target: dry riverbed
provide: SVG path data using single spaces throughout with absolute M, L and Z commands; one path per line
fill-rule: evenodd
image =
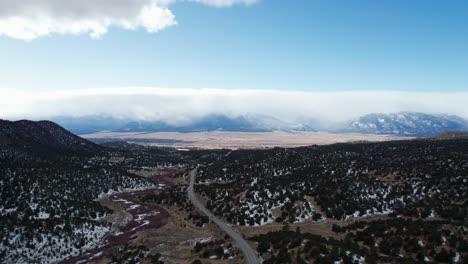
M 202 227 L 195 226 L 188 218 L 186 213 L 173 206 L 165 207 L 155 204 L 142 203 L 139 197 L 160 192 L 162 189 L 177 183 L 181 179 L 174 179 L 174 175 L 184 172 L 184 168 L 160 168 L 149 171 L 135 171 L 135 173 L 151 179 L 156 184 L 154 188 L 143 190 L 116 193 L 100 198 L 99 202 L 113 211 L 113 214 L 101 220 L 112 224 L 112 231 L 105 236 L 101 246 L 84 252 L 80 255 L 66 260 L 61 263 L 92 263 L 101 264 L 115 262 L 116 256 L 124 257 L 128 255 L 137 254 L 144 248 L 145 256 L 152 256 L 159 255 L 159 259 L 165 263 L 192 263 L 195 259 L 199 259 L 201 252 L 193 252 L 194 247 L 197 242 L 223 241 L 221 245 L 234 244 L 215 224 L 207 224 Z M 234 245 L 230 250 L 235 255 L 230 259 L 219 260 L 203 258 L 203 263 L 230 263 L 235 264 L 242 263 L 242 254 Z M 143 263 L 149 263 L 147 257 Z

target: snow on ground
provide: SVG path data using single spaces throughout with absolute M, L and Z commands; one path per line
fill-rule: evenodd
M 60 230 L 49 233 L 39 233 L 29 240 L 23 235 L 24 229 L 18 228 L 5 235 L 8 239 L 8 244 L 6 254 L 2 261 L 6 263 L 55 263 L 70 257 L 79 255 L 87 250 L 97 247 L 104 242 L 104 237 L 111 232 L 111 228 L 105 224 L 96 221 L 105 216 L 97 214 L 96 219 L 85 219 L 77 225 L 74 221 L 69 224 L 70 234 L 65 231 L 65 224 L 54 225 L 54 230 Z M 111 190 L 105 194 L 101 194 L 100 197 L 107 196 L 112 194 L 123 193 L 154 189 L 156 185 L 149 186 L 137 186 L 133 188 L 122 189 L 122 192 L 118 192 Z M 141 223 L 134 230 L 150 223 L 144 218 L 160 213 L 156 211 L 148 214 L 138 214 L 136 221 Z M 120 198 L 113 201 L 119 202 L 129 206 L 128 210 L 138 210 L 139 205 L 124 199 Z M 50 213 L 44 211 L 40 211 L 33 217 L 37 219 L 45 220 L 50 218 Z M 0 215 L 16 211 L 16 207 L 7 209 L 0 208 Z M 32 202 L 28 204 L 31 209 L 39 208 L 37 204 Z M 0 249 L 4 249 L 5 245 L 0 242 Z M 60 215 L 55 215 L 55 218 L 60 219 Z M 162 188 L 159 185 L 155 188 Z
M 52 263 L 60 261 L 70 256 L 76 256 L 86 250 L 100 245 L 104 237 L 110 230 L 110 228 L 106 226 L 97 226 L 92 223 L 85 223 L 80 226 L 72 226 L 72 236 L 65 236 L 55 235 L 51 233 L 45 234 L 40 234 L 32 239 L 30 242 L 26 242 L 20 231 L 18 236 L 14 231 L 8 235 L 9 239 L 10 248 L 14 247 L 16 250 L 8 250 L 6 255 L 3 260 L 6 263 Z M 81 245 L 78 243 L 84 243 Z

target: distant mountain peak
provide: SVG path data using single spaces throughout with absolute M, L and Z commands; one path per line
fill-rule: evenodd
M 350 132 L 376 134 L 389 134 L 403 136 L 433 136 L 446 131 L 464 131 L 468 128 L 467 123 L 468 122 L 457 116 L 449 115 L 434 115 L 417 112 L 399 112 L 395 113 L 390 113 L 386 114 L 382 113 L 374 113 L 365 115 L 351 121 L 344 127 L 339 132 Z
M 103 131 L 124 132 L 193 132 L 216 131 L 247 132 L 295 131 L 313 131 L 313 129 L 309 126 L 298 123 L 287 122 L 271 116 L 250 113 L 239 115 L 230 115 L 219 113 L 213 113 L 194 118 L 189 122 L 180 123 L 180 124 L 163 120 L 156 120 L 152 121 L 144 120 L 126 120 L 91 116 L 87 117 L 73 118 L 61 117 L 54 119 L 68 129 L 77 134 L 86 134 Z
M 260 132 L 283 131 L 289 132 L 298 131 L 305 131 L 309 132 L 324 131 L 346 133 L 384 134 L 401 136 L 428 137 L 447 131 L 467 131 L 467 121 L 455 115 L 439 114 L 435 115 L 418 112 L 403 111 L 394 113 L 371 113 L 347 122 L 336 124 L 324 124 L 311 117 L 302 117 L 289 122 L 268 115 L 249 113 L 237 115 L 231 115 L 220 113 L 212 113 L 194 118 L 182 123 L 178 123 L 171 120 L 154 120 L 122 119 L 101 116 L 69 117 L 61 117 L 53 119 L 71 131 L 78 134 L 87 134 L 104 131 L 123 132 L 194 132 L 217 131 L 244 132 Z

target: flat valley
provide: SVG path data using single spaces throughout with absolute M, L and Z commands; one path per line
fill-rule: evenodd
M 210 149 L 254 149 L 280 147 L 297 147 L 313 145 L 324 145 L 337 143 L 378 142 L 398 140 L 408 140 L 414 137 L 406 137 L 390 135 L 363 134 L 355 133 L 331 133 L 309 132 L 240 132 L 218 131 L 210 132 L 192 132 L 188 133 L 172 132 L 155 132 L 151 133 L 139 132 L 103 132 L 81 135 L 84 138 L 99 143 L 105 142 L 122 141 L 143 145 L 163 147 L 171 147 L 181 149 L 189 148 Z

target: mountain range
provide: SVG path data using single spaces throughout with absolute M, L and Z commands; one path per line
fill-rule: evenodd
M 403 136 L 416 136 L 425 137 L 434 136 L 441 133 L 449 131 L 468 131 L 468 122 L 460 117 L 452 115 L 432 115 L 423 113 L 411 112 L 398 112 L 400 113 L 380 114 L 369 114 L 348 122 L 338 131 L 346 133 L 348 132 L 372 134 L 385 134 Z
M 299 131 L 315 132 L 320 131 L 336 133 L 350 133 L 383 134 L 403 136 L 430 137 L 446 131 L 468 131 L 468 121 L 454 115 L 440 115 L 415 112 L 399 112 L 397 113 L 371 113 L 352 120 L 331 125 L 324 129 L 318 126 L 314 119 L 305 119 L 290 121 L 284 121 L 277 118 L 265 115 L 250 114 L 234 116 L 222 114 L 211 114 L 196 118 L 190 122 L 175 124 L 163 120 L 153 121 L 132 120 L 98 116 L 70 117 L 57 117 L 52 120 L 76 134 L 86 134 L 104 131 L 123 132 L 190 132 L 221 131 L 244 132 Z
M 51 119 L 67 129 L 77 134 L 85 134 L 103 131 L 124 132 L 193 132 L 216 131 L 249 132 L 291 131 L 316 131 L 311 126 L 299 123 L 288 122 L 266 115 L 251 114 L 232 116 L 221 114 L 210 114 L 196 118 L 188 122 L 178 124 L 161 120 L 154 121 L 136 120 L 121 119 L 112 117 L 92 116 L 76 117 L 68 117 L 64 116 Z

